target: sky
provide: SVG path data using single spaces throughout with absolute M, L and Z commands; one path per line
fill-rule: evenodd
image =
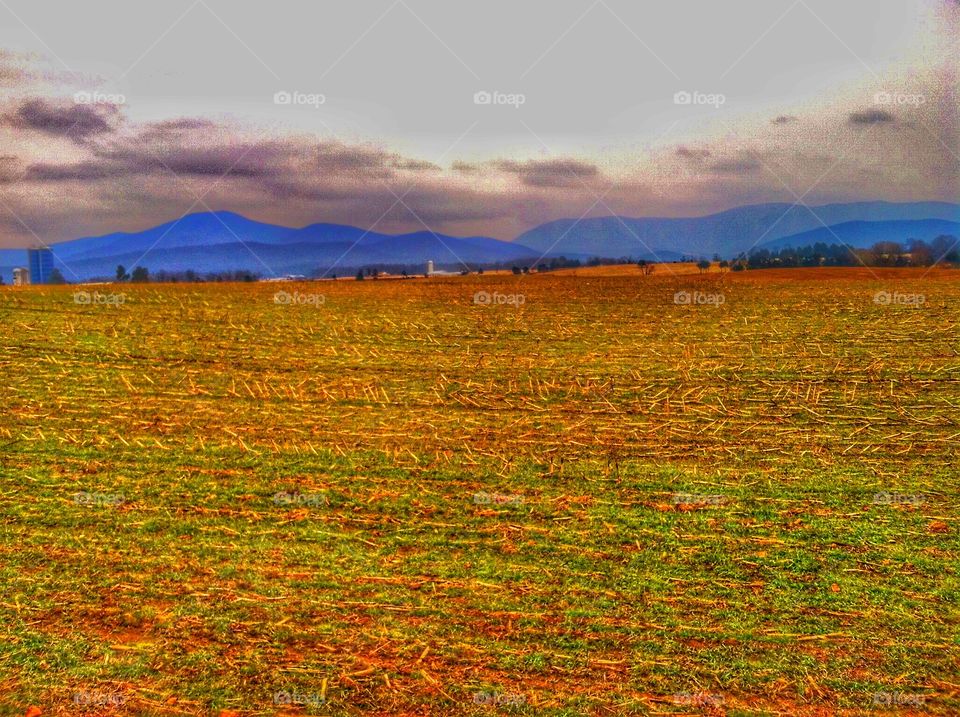
M 510 239 L 546 221 L 587 216 L 692 216 L 763 202 L 821 204 L 852 201 L 960 201 L 960 4 L 955 0 L 739 0 L 729 2 L 639 3 L 626 0 L 566 0 L 470 3 L 411 0 L 239 3 L 222 0 L 176 0 L 150 4 L 102 0 L 71 4 L 32 0 L 0 0 L 0 248 L 48 244 L 84 236 L 145 229 L 196 211 L 228 210 L 289 227 L 331 221 L 389 233 L 424 230 Z

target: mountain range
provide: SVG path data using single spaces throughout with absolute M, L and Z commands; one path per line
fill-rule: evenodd
M 883 202 L 861 202 L 813 207 L 785 204 L 767 204 L 746 206 L 703 217 L 687 218 L 639 218 L 605 217 L 580 220 L 562 219 L 544 224 L 517 236 L 516 242 L 542 252 L 549 250 L 551 254 L 582 255 L 616 257 L 629 256 L 647 259 L 669 260 L 678 255 L 711 257 L 715 254 L 731 258 L 762 244 L 786 239 L 786 245 L 798 246 L 807 241 L 794 235 L 852 222 L 867 222 L 886 235 L 895 234 L 902 242 L 913 237 L 908 233 L 899 236 L 896 229 L 883 226 L 887 223 L 935 219 L 960 223 L 960 204 L 925 202 L 899 204 Z M 865 246 L 873 243 L 866 230 L 862 242 L 852 246 Z
M 141 264 L 151 270 L 211 272 L 243 270 L 266 276 L 296 274 L 309 275 L 329 269 L 334 272 L 370 265 L 400 264 L 425 266 L 427 259 L 439 264 L 515 262 L 531 261 L 539 255 L 536 251 L 516 244 L 483 237 L 458 238 L 425 231 L 399 235 L 389 235 L 338 224 L 315 224 L 300 228 L 291 228 L 257 222 L 231 212 L 193 214 L 139 233 L 119 233 L 64 242 L 52 246 L 59 267 L 68 280 L 114 276 L 118 264 L 130 268 Z M 24 250 L 1 250 L 0 271 L 8 277 L 14 265 L 25 265 Z
M 144 231 L 82 238 L 53 245 L 61 272 L 70 280 L 112 277 L 118 264 L 130 268 L 140 265 L 156 270 L 210 272 L 244 270 L 267 276 L 345 271 L 371 265 L 423 265 L 430 259 L 438 265 L 466 263 L 530 263 L 543 256 L 563 256 L 580 260 L 596 256 L 671 261 L 687 256 L 723 256 L 727 259 L 754 248 L 777 249 L 821 242 L 863 247 L 882 241 L 930 240 L 942 234 L 960 235 L 960 205 L 940 202 L 891 203 L 863 202 L 809 208 L 801 205 L 769 204 L 745 206 L 702 217 L 680 218 L 631 218 L 615 216 L 578 220 L 564 219 L 549 222 L 523 233 L 512 242 L 483 237 L 455 237 L 424 231 L 394 236 L 339 224 L 314 224 L 298 229 L 257 222 L 231 212 L 197 213 Z M 26 264 L 25 250 L 0 250 L 0 272 L 8 280 L 14 267 Z
M 822 227 L 761 244 L 758 248 L 776 250 L 791 247 L 811 246 L 818 243 L 831 244 L 843 244 L 858 248 L 867 247 L 879 242 L 893 242 L 906 243 L 910 238 L 929 242 L 944 234 L 960 238 L 960 223 L 938 219 L 919 220 L 875 222 L 861 221 L 846 222 L 829 227 Z

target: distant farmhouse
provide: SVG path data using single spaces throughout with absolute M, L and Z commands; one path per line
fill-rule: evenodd
M 13 282 L 14 286 L 25 286 L 30 284 L 30 273 L 29 269 L 21 267 L 13 269 Z

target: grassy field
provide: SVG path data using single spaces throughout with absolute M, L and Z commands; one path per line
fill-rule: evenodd
M 97 286 L 0 288 L 0 714 L 216 715 L 351 714 L 519 715 L 960 713 L 960 271 L 823 269 L 674 276 L 662 267 L 650 278 L 627 271 L 302 284 Z

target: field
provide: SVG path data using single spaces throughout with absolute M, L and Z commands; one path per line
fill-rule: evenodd
M 1 288 L 0 298 L 0 714 L 219 715 L 958 714 L 960 709 L 960 271 L 833 269 L 673 275 L 662 267 L 652 276 L 609 270 L 355 282 Z

